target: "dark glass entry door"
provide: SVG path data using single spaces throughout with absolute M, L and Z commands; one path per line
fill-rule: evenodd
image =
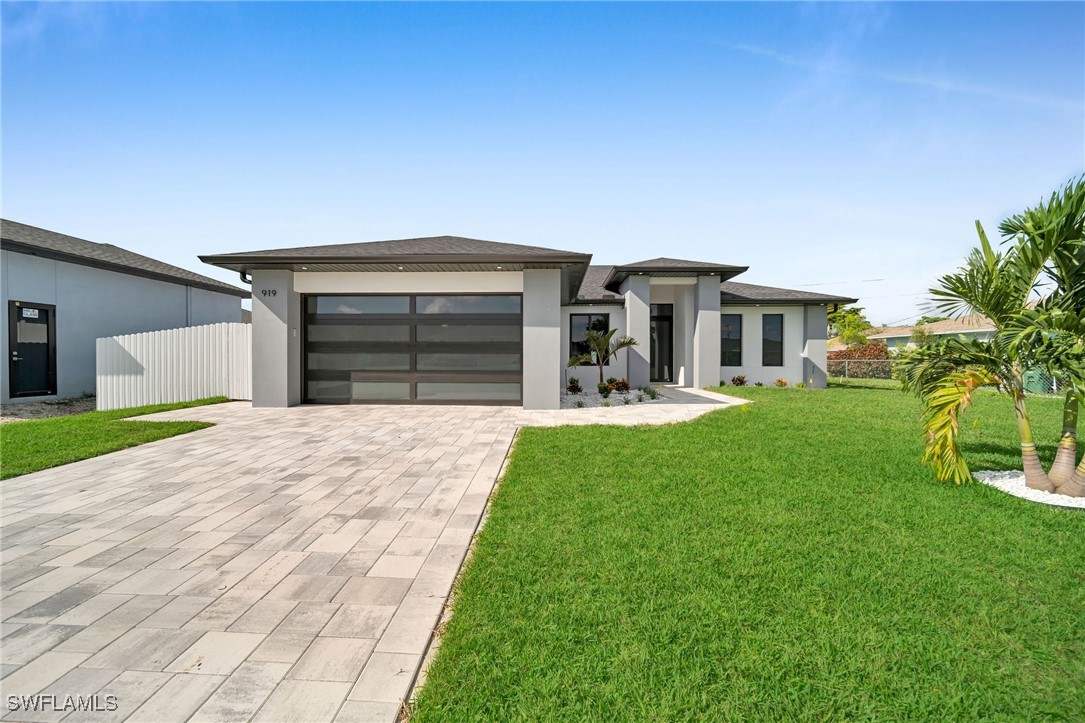
M 673 382 L 673 304 L 651 304 L 650 321 L 650 373 L 652 382 Z
M 10 301 L 9 306 L 9 379 L 11 397 L 56 395 L 55 306 L 15 301 Z

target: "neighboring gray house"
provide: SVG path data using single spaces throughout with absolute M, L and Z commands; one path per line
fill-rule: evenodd
M 588 254 L 446 236 L 201 256 L 205 262 L 239 272 L 253 287 L 253 401 L 256 406 L 290 406 L 302 403 L 450 403 L 521 404 L 528 409 L 557 409 L 569 374 L 590 389 L 598 381 L 595 367 L 566 370 L 566 361 L 577 352 L 587 328 L 615 329 L 638 340 L 639 345 L 620 353 L 606 376 L 627 377 L 634 386 L 663 383 L 702 388 L 742 373 L 750 384 L 784 378 L 817 386 L 825 385 L 827 305 L 853 303 L 855 299 L 731 282 L 747 267 L 663 258 L 619 266 L 591 266 Z
M 95 391 L 95 340 L 99 337 L 241 320 L 241 299 L 249 297 L 249 291 L 107 244 L 96 243 L 3 219 L 0 223 L 0 268 L 4 313 L 0 315 L 0 333 L 8 363 L 2 365 L 2 403 L 80 396 Z

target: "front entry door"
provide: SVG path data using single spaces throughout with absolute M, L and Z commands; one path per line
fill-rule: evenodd
M 650 314 L 650 378 L 652 382 L 673 382 L 673 304 L 652 304 Z
M 15 301 L 10 301 L 9 306 L 9 376 L 11 397 L 55 395 L 57 391 L 56 380 L 55 317 L 55 306 Z

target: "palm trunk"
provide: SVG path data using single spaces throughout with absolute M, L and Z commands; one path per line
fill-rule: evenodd
M 1085 459 L 1084 457 L 1075 470 L 1070 479 L 1063 483 L 1056 489 L 1056 493 L 1076 497 L 1085 497 Z
M 1075 473 L 1077 422 L 1079 407 L 1076 391 L 1072 388 L 1067 391 L 1064 404 L 1062 433 L 1058 446 L 1056 456 L 1048 475 L 1051 482 L 1058 488 L 1068 483 Z
M 1055 487 L 1044 470 L 1037 453 L 1032 432 L 1019 372 L 1015 371 L 1015 383 L 1011 391 L 1013 397 L 1015 413 L 1020 439 L 1023 468 L 1026 486 L 1031 488 L 1050 492 L 1054 492 Z

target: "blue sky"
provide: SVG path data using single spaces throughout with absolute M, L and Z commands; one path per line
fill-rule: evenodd
M 1085 170 L 1085 3 L 736 4 L 3 4 L 2 167 L 4 217 L 127 248 L 231 282 L 237 276 L 200 264 L 195 254 L 447 234 L 592 252 L 597 263 L 621 263 L 664 255 L 751 266 L 739 280 L 859 296 L 874 322 L 889 323 L 915 315 L 936 275 L 952 269 L 975 241 L 974 219 L 989 227 Z

